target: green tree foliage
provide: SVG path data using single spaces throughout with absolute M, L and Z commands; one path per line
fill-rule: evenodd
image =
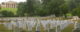
M 68 10 L 72 11 L 75 7 L 76 9 L 76 4 L 74 0 L 70 0 L 66 3 L 69 3 L 67 4 L 69 9 Z
M 67 4 L 64 4 L 60 6 L 60 13 L 61 17 L 62 15 L 66 17 L 68 15 L 65 15 L 71 11 L 67 10 L 69 9 Z
M 26 6 L 27 10 L 26 8 L 26 13 L 29 13 L 27 14 L 31 16 L 35 15 L 36 11 L 38 7 L 37 5 L 40 3 L 38 1 L 40 0 L 27 0 L 26 5 L 27 3 L 27 8 Z
M 79 0 L 70 0 L 64 1 L 66 0 L 40 0 L 42 1 L 38 0 L 26 0 L 26 2 L 24 3 L 21 2 L 18 7 L 18 11 L 17 12 L 19 16 L 47 16 L 52 15 L 59 16 L 63 16 L 63 14 L 66 18 L 66 14 L 69 13 L 73 13 L 74 15 L 73 11 L 74 13 L 73 9 L 75 9 L 80 6 L 79 2 L 80 4 Z
M 34 2 L 33 1 L 35 0 L 27 0 L 26 5 L 27 3 L 27 10 L 26 10 L 29 15 L 32 15 L 34 12 L 34 8 L 33 4 Z
M 78 7 L 74 9 L 73 10 L 72 14 L 75 16 L 79 16 L 80 18 L 80 7 Z
M 25 2 L 22 2 L 18 4 L 18 8 L 17 15 L 20 16 L 24 16 L 25 10 L 25 6 L 26 6 Z
M 69 10 L 73 10 L 73 9 L 78 7 L 79 5 L 80 7 L 80 0 L 70 0 L 67 5 L 69 5 Z
M 1 16 L 4 17 L 13 17 L 14 15 L 15 14 L 9 11 L 5 11 L 7 10 L 0 12 Z
M 41 0 L 43 1 L 42 5 L 43 3 L 43 8 L 44 10 L 42 11 L 46 11 L 46 15 L 50 15 L 55 14 L 57 16 L 59 16 L 60 12 L 59 8 L 60 10 L 60 8 L 58 7 L 64 4 L 64 0 Z
M 73 16 L 80 16 L 79 13 L 80 15 L 79 7 L 80 9 L 80 0 L 70 0 L 67 5 L 68 5 L 68 8 L 69 12 L 73 14 Z
M 64 0 L 42 0 L 42 2 L 41 2 L 38 0 L 27 0 L 24 6 L 24 3 L 20 3 L 18 7 L 18 14 L 25 16 L 25 14 L 29 15 L 30 16 L 35 16 L 33 15 L 42 16 L 46 16 L 54 14 L 58 16 L 60 13 L 59 8 L 60 10 L 59 6 L 63 4 L 64 4 Z
M 18 11 L 17 12 L 19 16 L 32 16 L 37 14 L 37 10 L 40 10 L 38 9 L 40 5 L 40 1 L 38 0 L 26 0 L 26 2 L 24 3 L 21 2 L 18 7 Z

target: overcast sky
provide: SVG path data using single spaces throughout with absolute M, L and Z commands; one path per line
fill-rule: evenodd
M 27 1 L 25 0 L 12 0 L 10 1 L 22 2 Z M 0 0 L 0 3 L 9 1 L 11 0 Z

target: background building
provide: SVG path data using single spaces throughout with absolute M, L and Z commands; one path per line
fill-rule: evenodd
M 9 2 L 2 2 L 1 4 L 1 8 L 17 8 L 17 2 L 11 1 L 7 1 Z

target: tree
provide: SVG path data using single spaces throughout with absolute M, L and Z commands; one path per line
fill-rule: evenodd
M 57 16 L 61 16 L 62 11 L 65 15 L 67 12 L 66 13 L 64 12 L 67 11 L 67 6 L 63 5 L 65 2 L 64 0 L 41 0 L 41 3 L 40 0 L 27 0 L 24 5 L 24 3 L 19 4 L 18 9 L 18 15 L 21 15 L 26 16 L 24 15 L 31 16 L 47 16 L 55 14 Z M 64 11 L 62 10 L 66 10 Z M 60 6 L 61 6 L 61 7 L 60 8 Z
M 18 11 L 17 12 L 19 16 L 33 16 L 37 14 L 37 10 L 40 10 L 38 9 L 40 5 L 40 1 L 38 0 L 28 0 L 24 3 L 21 2 L 18 7 Z
M 77 15 L 75 16 L 80 16 L 79 14 L 80 12 L 79 10 L 80 6 L 80 0 L 68 0 L 67 5 L 68 5 L 68 9 L 66 10 L 70 11 L 68 12 L 73 14 L 73 16 Z
M 72 14 L 75 16 L 79 16 L 80 18 L 80 8 L 79 10 L 80 7 L 78 7 L 74 9 L 73 10 Z
M 2 16 L 3 17 L 13 17 L 14 15 L 15 14 L 9 11 L 3 10 L 5 11 L 1 11 L 0 13 Z
M 35 11 L 35 6 L 34 8 L 35 0 L 27 0 L 26 5 L 27 3 L 27 7 L 24 8 L 27 8 L 26 13 L 28 13 L 28 15 L 33 16 L 33 15 Z
M 68 2 L 69 8 L 70 12 L 71 11 L 79 6 L 80 6 L 80 0 L 71 0 Z
M 59 6 L 63 5 L 65 1 L 63 0 L 42 0 L 43 2 L 43 7 L 44 11 L 48 11 L 48 15 L 56 14 L 54 15 L 58 16 L 59 16 L 59 15 L 61 11 L 59 10 Z
M 68 7 L 69 8 L 67 4 L 62 4 L 64 5 L 61 5 L 59 10 L 61 11 L 60 14 L 61 15 L 65 16 L 66 17 L 68 16 L 65 14 L 69 13 Z
M 24 3 L 26 2 L 22 2 L 18 4 L 18 8 L 17 15 L 20 16 L 24 16 L 25 10 L 26 9 L 25 6 L 28 6 Z
M 27 13 L 31 16 L 38 15 L 37 12 L 39 12 L 41 6 L 39 5 L 41 5 L 40 0 L 27 0 L 27 8 L 26 13 Z

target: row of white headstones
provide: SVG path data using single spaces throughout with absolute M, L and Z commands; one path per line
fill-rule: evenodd
M 24 21 L 18 21 L 17 19 L 16 21 L 12 21 L 10 23 L 3 23 L 3 24 L 10 29 L 13 29 L 13 26 L 16 26 L 20 28 L 26 28 L 27 25 L 28 29 L 30 31 L 32 30 L 32 27 L 34 27 L 36 25 L 36 31 L 39 31 L 40 29 L 39 29 L 40 24 L 42 24 L 45 30 L 49 30 L 49 29 L 52 29 L 53 27 L 56 27 L 56 32 L 58 32 L 62 30 L 67 27 L 68 25 L 70 25 L 70 24 L 74 24 L 74 22 L 70 20 L 39 20 L 37 19 L 37 20 L 24 20 Z M 50 27 L 47 26 L 48 24 L 50 24 Z M 58 31 L 58 26 L 60 26 Z M 37 25 L 36 24 L 37 24 Z M 75 24 L 76 25 L 76 24 Z M 75 26 L 76 27 L 76 26 Z

